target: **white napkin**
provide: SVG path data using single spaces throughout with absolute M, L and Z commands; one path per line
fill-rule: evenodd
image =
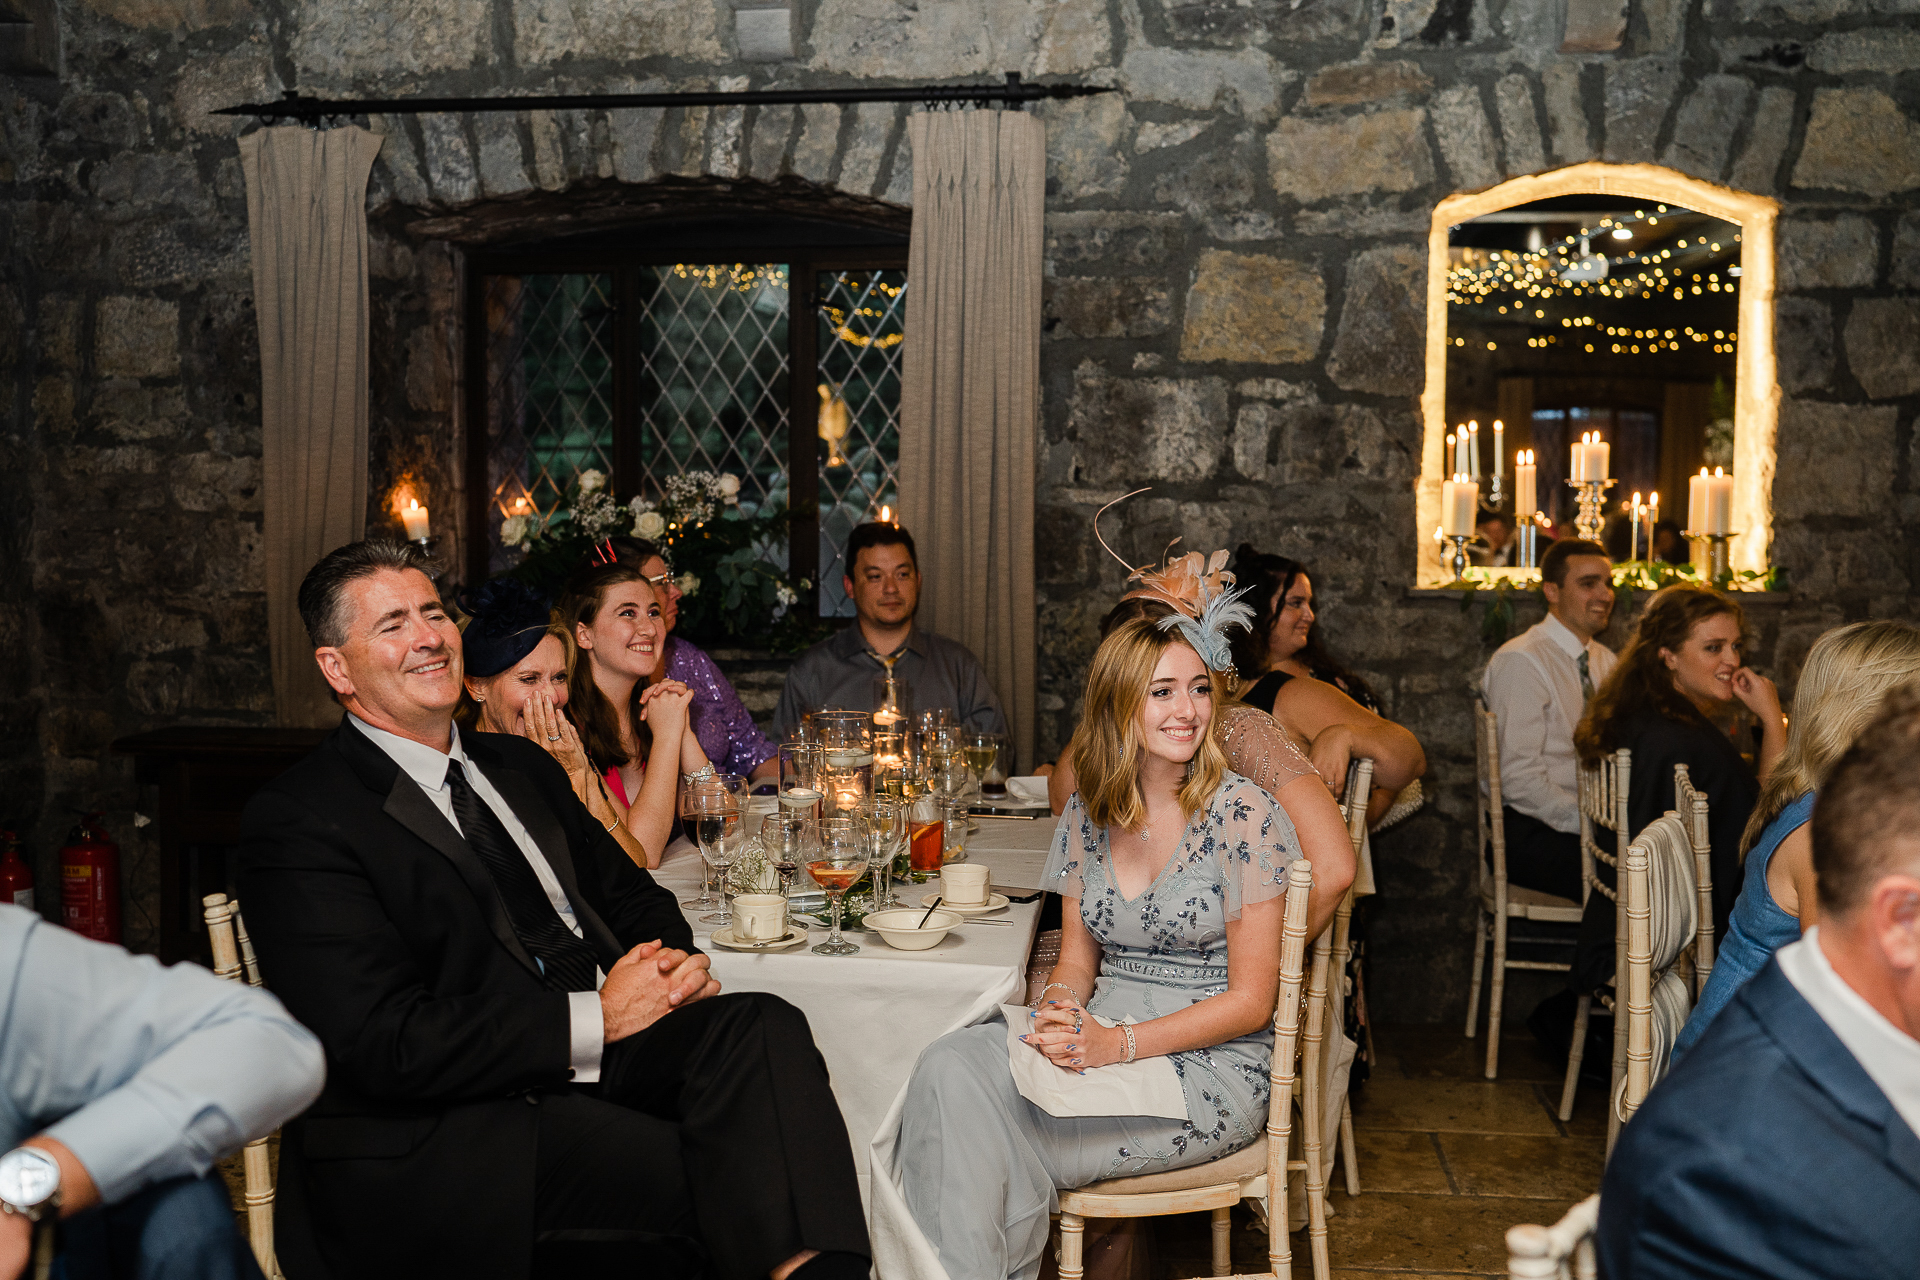
M 1083 1075 L 1059 1068 L 1033 1047 L 1019 1039 L 1032 1024 L 1026 1006 L 1001 1005 L 1008 1027 L 1007 1036 L 1012 1077 L 1021 1095 L 1053 1116 L 1152 1116 L 1176 1119 L 1188 1118 L 1184 1092 L 1170 1057 L 1161 1056 L 1095 1068 Z M 1103 1026 L 1114 1027 L 1113 1021 L 1095 1017 Z
M 1021 776 L 1008 778 L 1006 784 L 1009 793 L 1016 799 L 1031 804 L 1044 803 L 1048 802 L 1048 779 L 1043 776 Z

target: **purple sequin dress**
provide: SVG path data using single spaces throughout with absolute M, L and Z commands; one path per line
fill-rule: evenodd
M 708 654 L 679 637 L 670 637 L 666 677 L 686 683 L 693 695 L 691 714 L 695 734 L 707 758 L 720 771 L 744 776 L 776 754 L 776 748 L 760 730 L 728 680 Z

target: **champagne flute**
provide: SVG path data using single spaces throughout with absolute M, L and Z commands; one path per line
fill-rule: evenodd
M 688 833 L 697 835 L 697 824 L 700 814 L 700 806 L 695 797 L 702 795 L 702 789 L 695 787 L 683 789 L 679 798 L 679 815 Z M 687 905 L 697 911 L 711 911 L 718 905 L 712 895 L 711 884 L 711 867 L 703 854 L 702 861 L 702 884 L 700 894 Z
M 790 929 L 792 917 L 791 901 L 793 881 L 800 867 L 817 858 L 819 853 L 819 842 L 813 819 L 805 811 L 783 812 L 768 818 L 774 832 L 768 846 L 772 866 L 780 877 L 783 897 L 787 899 L 785 917 Z
M 829 825 L 819 857 L 807 865 L 810 873 L 827 893 L 831 906 L 831 930 L 828 940 L 811 948 L 816 955 L 841 956 L 858 953 L 862 948 L 844 938 L 841 932 L 842 902 L 845 892 L 868 871 L 865 851 L 849 825 Z
M 872 889 L 875 910 L 883 910 L 895 905 L 891 888 L 891 870 L 904 829 L 904 807 L 896 801 L 876 796 L 863 815 L 868 862 L 873 874 Z
M 726 924 L 731 922 L 731 889 L 727 877 L 732 862 L 733 844 L 728 838 L 729 828 L 739 823 L 738 804 L 732 792 L 723 787 L 713 786 L 689 790 L 686 804 L 692 809 L 692 824 L 697 843 L 705 863 L 720 876 L 722 910 L 700 917 L 698 922 L 708 924 Z

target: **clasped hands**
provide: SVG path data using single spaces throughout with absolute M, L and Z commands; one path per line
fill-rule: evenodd
M 721 986 L 709 973 L 710 957 L 669 947 L 657 940 L 633 948 L 614 965 L 599 993 L 603 1013 L 605 1042 L 610 1044 L 645 1029 L 674 1009 L 719 993 Z
M 1047 1001 L 1030 1013 L 1030 1031 L 1020 1038 L 1064 1070 L 1085 1074 L 1086 1069 L 1120 1062 L 1125 1057 L 1125 1035 L 1119 1028 L 1104 1026 L 1076 1002 Z

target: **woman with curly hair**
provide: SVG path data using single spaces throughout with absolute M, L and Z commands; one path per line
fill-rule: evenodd
M 1716 939 L 1723 936 L 1740 884 L 1739 849 L 1760 788 L 1785 746 L 1786 726 L 1774 683 L 1742 664 L 1745 615 L 1730 598 L 1701 584 L 1683 583 L 1661 589 L 1650 599 L 1614 669 L 1597 691 L 1575 733 L 1575 748 L 1584 764 L 1625 747 L 1632 752 L 1628 808 L 1631 837 L 1675 805 L 1674 765 L 1686 762 L 1693 785 L 1708 796 L 1712 852 L 1713 922 Z M 1601 893 L 1589 898 L 1574 964 L 1574 979 L 1580 989 L 1594 990 L 1614 977 L 1614 903 Z M 1756 766 L 1750 766 L 1718 723 L 1742 706 L 1757 719 Z M 1613 870 L 1600 863 L 1596 872 L 1610 884 Z

